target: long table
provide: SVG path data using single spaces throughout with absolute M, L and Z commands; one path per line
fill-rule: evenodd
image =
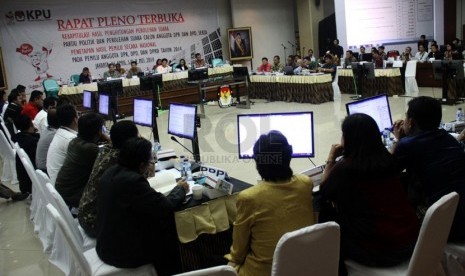
M 364 79 L 363 83 L 364 83 L 362 90 L 363 90 L 363 96 L 371 96 L 386 93 L 390 96 L 396 95 L 400 95 L 404 94 L 404 89 L 403 89 L 401 73 L 399 68 L 389 68 L 385 69 L 375 69 L 375 79 Z M 338 83 L 341 93 L 350 94 L 355 94 L 355 82 L 352 69 L 338 69 Z
M 332 78 L 330 74 L 316 74 L 314 75 L 297 75 L 293 76 L 277 75 L 254 75 L 250 76 L 250 80 L 249 93 L 251 98 L 260 99 L 266 99 L 270 101 L 281 101 L 318 104 L 334 100 L 334 94 L 332 86 Z

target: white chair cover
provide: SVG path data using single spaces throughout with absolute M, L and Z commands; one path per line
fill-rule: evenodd
M 417 60 L 411 60 L 407 62 L 407 64 L 405 74 L 405 91 L 406 95 L 410 95 L 414 96 L 418 94 L 419 92 L 418 86 L 415 76 L 416 78 L 416 72 Z
M 2 118 L 0 122 L 0 123 L 3 130 L 6 130 L 2 133 L 4 133 L 9 142 L 12 147 L 14 147 L 14 144 L 12 140 L 11 135 L 6 126 Z
M 447 276 L 461 275 L 465 275 L 465 243 L 448 243 L 446 246 L 443 258 L 443 266 Z
M 176 276 L 236 276 L 237 274 L 235 270 L 235 269 L 230 266 L 224 265 L 220 266 L 218 266 L 205 269 L 197 270 L 185 273 L 179 274 L 174 275 Z
M 44 195 L 42 190 L 39 184 L 39 181 L 37 177 L 30 159 L 21 147 L 17 151 L 18 156 L 19 156 L 23 166 L 25 169 L 32 183 L 32 201 L 30 207 L 31 212 L 30 214 L 30 218 L 34 223 L 34 232 L 38 233 L 40 228 L 43 221 L 42 218 L 38 218 L 38 216 L 41 216 L 40 212 L 43 212 L 45 207 L 44 203 L 48 203 L 44 199 Z
M 336 69 L 336 72 L 334 81 L 332 82 L 332 86 L 333 90 L 334 100 L 340 100 L 341 98 L 341 93 L 340 89 L 338 85 L 338 69 Z
M 18 184 L 16 169 L 16 162 L 15 160 L 16 152 L 8 141 L 3 131 L 0 131 L 0 156 L 3 161 L 3 169 L 1 179 L 2 182 L 9 182 L 12 184 Z
M 317 224 L 284 234 L 279 241 L 275 250 L 272 267 L 272 276 L 286 276 L 290 275 L 297 276 L 309 276 L 313 275 L 324 276 L 338 276 L 340 237 L 339 225 L 334 222 L 326 222 L 328 223 Z
M 393 275 L 398 276 L 442 275 L 446 275 L 441 265 L 441 261 L 447 240 L 458 203 L 459 197 L 456 191 L 444 196 L 431 206 L 427 211 L 421 227 L 418 239 L 412 256 L 410 261 L 399 266 L 390 268 L 377 268 L 364 266 L 352 261 L 345 261 L 346 266 L 350 276 L 389 276 Z
M 41 228 L 40 226 L 38 235 L 42 243 L 44 248 L 44 252 L 50 254 L 52 250 L 54 237 L 55 233 L 55 225 L 52 218 L 49 213 L 45 211 L 45 206 L 49 203 L 53 203 L 53 198 L 51 198 L 48 191 L 46 187 L 46 183 L 50 182 L 49 178 L 44 172 L 40 170 L 35 171 L 39 183 L 38 187 L 42 190 L 44 198 L 43 210 L 40 214 L 42 221 Z
M 73 268 L 65 275 L 90 275 L 94 276 L 103 275 L 127 275 L 156 276 L 157 274 L 153 266 L 149 265 L 142 266 L 134 269 L 120 269 L 103 263 L 98 257 L 94 248 L 83 253 L 82 247 L 79 244 L 79 242 L 68 224 L 57 209 L 50 203 L 47 206 L 48 211 L 53 218 L 58 230 L 64 239 L 65 249 L 73 259 Z

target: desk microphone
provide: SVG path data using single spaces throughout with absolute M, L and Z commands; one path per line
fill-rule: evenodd
M 175 138 L 177 137 L 171 136 L 171 140 L 179 144 L 180 145 L 190 153 L 192 154 L 193 157 L 194 155 L 194 154 L 191 150 L 186 147 Z

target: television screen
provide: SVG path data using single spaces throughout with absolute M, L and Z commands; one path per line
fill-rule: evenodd
M 92 99 L 93 93 L 90 91 L 84 90 L 83 93 L 83 107 L 86 109 L 92 109 Z
M 105 94 L 99 94 L 99 104 L 98 113 L 108 116 L 110 112 L 109 113 L 110 105 L 109 107 L 110 101 L 110 96 Z
M 133 119 L 135 124 L 138 124 L 143 126 L 147 126 L 151 127 L 152 125 L 153 114 L 152 113 L 152 100 L 150 99 L 139 99 L 135 98 L 134 101 L 134 114 Z
M 388 99 L 387 95 L 383 94 L 384 95 L 380 95 L 352 102 L 346 104 L 346 107 L 348 115 L 359 113 L 363 113 L 368 115 L 372 117 L 376 122 L 378 126 L 381 134 L 385 128 L 391 128 L 393 124 L 392 123 L 391 113 Z
M 262 134 L 266 134 L 272 130 L 280 131 L 287 139 L 293 150 L 292 157 L 296 158 L 305 157 L 314 157 L 314 139 L 313 112 L 294 112 L 292 113 L 255 114 L 245 114 L 237 115 L 238 127 L 238 150 L 240 159 L 249 159 L 253 158 L 253 147 L 255 143 Z
M 162 88 L 163 86 L 162 74 L 154 74 L 156 75 L 151 75 L 140 77 L 140 90 L 142 91 L 153 90 L 157 91 L 159 89 L 157 88 Z
M 196 105 L 182 104 L 174 103 L 170 103 L 169 111 L 168 126 L 168 133 L 180 137 L 190 139 L 194 139 L 195 134 L 196 130 L 196 121 L 197 107 Z

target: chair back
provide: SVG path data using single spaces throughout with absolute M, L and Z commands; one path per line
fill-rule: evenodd
M 411 77 L 415 78 L 416 74 L 416 65 L 418 61 L 416 60 L 411 60 L 407 62 L 406 70 L 405 73 L 405 77 Z
M 67 224 L 69 228 L 69 233 L 73 235 L 73 239 L 77 242 L 81 251 L 83 250 L 83 245 L 84 241 L 82 236 L 79 230 L 77 223 L 74 219 L 68 207 L 59 193 L 58 193 L 51 183 L 46 183 L 46 189 L 48 190 L 49 194 L 53 200 L 52 199 L 52 204 L 59 212 L 62 218 Z
M 185 273 L 174 275 L 177 276 L 237 276 L 237 274 L 235 270 L 231 266 L 223 265 L 222 266 L 218 266 L 205 269 L 197 270 Z
M 15 151 L 10 143 L 7 138 L 5 134 L 1 131 L 0 132 L 0 155 L 2 156 L 4 163 L 6 159 L 14 160 L 15 158 L 16 151 Z
M 76 240 L 73 234 L 71 229 L 64 219 L 61 215 L 61 213 L 50 203 L 46 206 L 48 211 L 52 217 L 55 223 L 57 228 L 61 231 L 64 238 L 66 247 L 67 247 L 71 253 L 76 264 L 79 268 L 83 275 L 91 275 L 91 269 L 84 255 L 81 247 L 78 240 Z
M 37 177 L 39 181 L 39 183 L 45 187 L 46 185 L 46 183 L 50 183 L 51 182 L 50 179 L 47 174 L 42 171 L 43 170 L 37 169 L 36 172 Z
M 387 57 L 393 57 L 395 58 L 400 55 L 399 51 L 395 50 L 391 50 L 387 52 Z
M 424 218 L 413 254 L 408 267 L 407 276 L 428 275 L 437 270 L 440 264 L 447 241 L 456 210 L 459 200 L 459 196 L 455 191 L 444 196 L 431 206 L 427 211 Z
M 309 276 L 313 275 L 324 276 L 338 276 L 340 238 L 340 232 L 339 225 L 334 222 L 326 222 L 328 223 L 317 224 L 284 234 L 279 241 L 275 250 L 272 267 L 272 276 L 286 276 L 290 275 L 297 276 Z
M 60 88 L 56 80 L 54 79 L 45 79 L 42 83 L 43 87 L 47 97 L 54 96 L 54 97 L 58 97 L 58 93 Z
M 80 75 L 78 74 L 74 74 L 70 76 L 70 81 L 74 83 L 74 84 L 76 87 L 79 83 L 79 79 Z

